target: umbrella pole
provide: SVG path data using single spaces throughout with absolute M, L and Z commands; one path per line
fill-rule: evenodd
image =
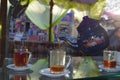
M 51 38 L 52 32 L 52 15 L 53 17 L 52 12 L 54 4 L 53 0 L 50 0 L 50 20 L 49 25 L 50 23 L 49 30 L 49 42 L 51 43 L 52 42 Z

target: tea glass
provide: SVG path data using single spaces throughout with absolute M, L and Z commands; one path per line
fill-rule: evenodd
M 25 67 L 26 67 L 30 60 L 32 55 L 31 52 L 28 51 L 28 49 L 24 49 L 20 48 L 21 49 L 14 49 L 14 53 L 13 56 L 14 60 L 14 64 L 16 68 Z
M 68 68 L 71 63 L 72 58 L 71 57 L 66 55 L 66 51 L 65 51 L 61 49 L 57 49 L 55 50 L 51 50 L 50 53 L 50 73 L 51 73 L 55 74 L 64 72 L 64 70 Z
M 105 68 L 116 68 L 116 51 L 105 50 L 103 54 L 103 63 Z

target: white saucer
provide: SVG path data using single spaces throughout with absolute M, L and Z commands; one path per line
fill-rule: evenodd
M 32 64 L 29 64 L 25 67 L 20 67 L 18 68 L 14 66 L 16 65 L 12 64 L 8 64 L 10 65 L 7 65 L 7 68 L 17 71 L 23 71 L 31 68 L 32 66 Z
M 120 66 L 116 66 L 116 68 L 105 68 L 104 65 L 99 65 L 99 68 L 107 72 L 120 72 Z
M 54 74 L 50 73 L 50 69 L 48 68 L 46 68 L 41 70 L 38 72 L 42 75 L 44 75 L 50 77 L 60 77 L 65 75 L 71 72 L 68 71 L 70 70 L 64 70 L 64 72 L 59 74 Z

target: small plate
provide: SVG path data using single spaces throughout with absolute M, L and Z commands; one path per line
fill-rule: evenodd
M 32 64 L 29 64 L 25 67 L 20 67 L 18 68 L 14 66 L 16 65 L 12 64 L 8 64 L 10 65 L 7 65 L 7 68 L 17 71 L 23 71 L 31 68 L 32 66 Z
M 50 77 L 60 77 L 65 75 L 71 72 L 68 71 L 70 70 L 64 70 L 64 72 L 59 74 L 54 74 L 50 73 L 50 68 L 46 68 L 41 70 L 38 72 L 42 75 L 44 75 Z
M 116 66 L 116 68 L 105 68 L 104 65 L 99 65 L 99 68 L 107 72 L 120 72 L 120 66 Z

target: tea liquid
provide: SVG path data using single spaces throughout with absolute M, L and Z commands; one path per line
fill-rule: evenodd
M 115 68 L 116 66 L 116 61 L 109 61 L 105 60 L 104 63 L 104 67 L 109 68 Z
M 64 71 L 64 66 L 62 65 L 53 65 L 55 66 L 51 66 L 50 69 L 51 73 L 60 73 Z
M 14 63 L 16 67 L 20 67 L 27 66 L 27 63 L 28 55 L 29 54 L 25 53 L 20 52 L 22 53 L 16 53 L 18 52 L 14 53 Z

